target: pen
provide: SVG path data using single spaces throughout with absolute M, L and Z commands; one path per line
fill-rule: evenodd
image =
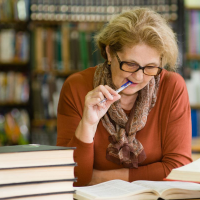
M 127 82 L 120 87 L 120 88 L 115 91 L 118 93 L 119 93 L 133 83 L 130 81 L 129 81 Z M 100 103 L 104 103 L 107 99 L 108 98 L 104 98 L 101 102 L 100 100 Z

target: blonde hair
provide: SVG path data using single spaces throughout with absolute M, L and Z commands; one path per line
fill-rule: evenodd
M 100 50 L 103 57 L 107 60 L 106 46 L 109 45 L 111 52 L 123 51 L 124 46 L 132 47 L 138 44 L 143 43 L 151 47 L 156 49 L 161 55 L 162 59 L 162 67 L 166 66 L 170 70 L 175 70 L 177 65 L 178 49 L 176 36 L 167 22 L 161 15 L 157 13 L 152 10 L 145 8 L 139 8 L 130 10 L 120 14 L 111 19 L 109 23 L 95 36 L 95 40 Z

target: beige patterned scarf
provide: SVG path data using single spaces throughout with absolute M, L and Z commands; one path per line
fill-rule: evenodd
M 121 164 L 127 168 L 138 168 L 138 163 L 142 162 L 146 159 L 146 155 L 144 149 L 142 145 L 136 138 L 136 133 L 142 129 L 146 125 L 147 117 L 150 111 L 154 106 L 156 102 L 157 96 L 157 92 L 159 87 L 160 75 L 152 78 L 148 85 L 138 92 L 138 96 L 133 109 L 131 110 L 129 118 L 125 113 L 120 104 L 120 100 L 112 104 L 105 115 L 101 118 L 103 125 L 110 134 L 109 139 L 110 143 L 107 149 L 106 156 L 107 160 L 111 161 L 117 164 Z M 114 85 L 112 81 L 110 68 L 107 65 L 107 61 L 103 64 L 98 65 L 94 75 L 94 88 L 100 85 L 107 85 L 115 90 L 117 89 Z

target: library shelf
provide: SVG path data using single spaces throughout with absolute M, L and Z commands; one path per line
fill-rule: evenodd
M 54 20 L 35 20 L 30 22 L 30 26 L 38 25 L 45 26 L 54 26 L 61 25 L 65 22 L 70 22 L 68 21 Z
M 18 72 L 29 72 L 29 64 L 27 60 L 27 62 L 25 61 L 9 62 L 1 62 L 0 60 L 0 72 L 7 72 L 11 71 Z
M 200 109 L 200 104 L 195 104 L 197 105 L 191 105 L 191 109 Z
M 28 106 L 28 102 L 22 102 L 24 103 L 20 102 L 0 102 L 0 107 L 3 106 L 15 107 L 19 107 L 18 106 L 20 107 L 23 106 Z
M 200 137 L 193 137 L 192 140 L 192 152 L 200 153 Z
M 51 74 L 55 76 L 61 76 L 66 77 L 70 75 L 79 71 L 80 70 L 74 70 L 64 71 L 52 70 L 46 71 L 48 70 L 44 71 L 46 70 L 35 70 L 31 72 L 33 73 L 32 74 L 33 76 L 38 75 Z
M 186 57 L 187 60 L 200 60 L 200 54 L 187 54 Z
M 29 61 L 13 60 L 15 61 L 0 61 L 0 66 L 3 65 L 27 65 Z
M 186 6 L 185 9 L 188 10 L 200 10 L 200 6 Z
M 57 119 L 34 119 L 31 121 L 31 125 L 34 127 L 38 127 L 46 125 L 44 126 L 50 126 L 54 127 L 57 126 Z

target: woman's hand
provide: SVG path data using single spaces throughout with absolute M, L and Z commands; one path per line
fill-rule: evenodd
M 93 90 L 88 93 L 85 98 L 85 105 L 83 113 L 83 121 L 88 124 L 93 126 L 98 124 L 100 119 L 103 117 L 109 108 L 111 104 L 119 99 L 120 99 L 120 95 L 115 91 L 113 89 L 106 85 L 107 86 L 100 85 Z M 100 103 L 104 98 L 107 98 L 107 101 Z
M 88 93 L 85 98 L 85 102 L 82 120 L 80 122 L 75 133 L 76 137 L 83 142 L 88 143 L 92 143 L 96 130 L 98 124 L 100 120 L 105 114 L 109 108 L 111 104 L 120 99 L 121 97 L 117 92 L 108 86 L 106 85 L 107 86 L 100 85 L 93 90 Z M 104 98 L 108 98 L 107 99 L 104 103 L 100 103 Z
M 129 169 L 127 168 L 120 168 L 122 169 L 108 170 L 102 171 L 93 169 L 92 179 L 91 180 L 89 184 L 88 183 L 88 187 L 89 185 L 93 185 L 97 184 L 111 180 L 116 179 L 120 179 L 126 181 L 130 180 L 129 179 Z

